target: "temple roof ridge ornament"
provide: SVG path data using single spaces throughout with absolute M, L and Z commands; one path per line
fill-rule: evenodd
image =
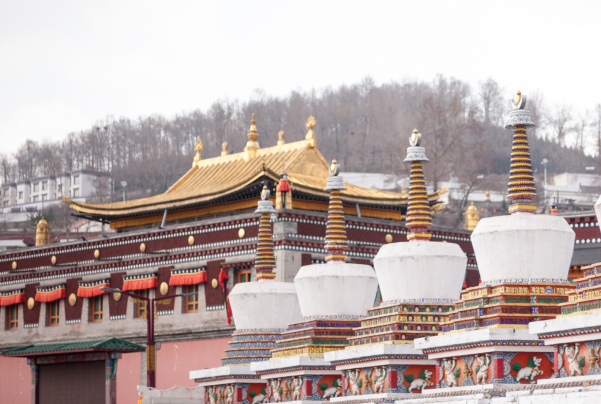
M 225 140 L 222 144 L 222 149 L 221 156 L 225 156 L 229 154 L 228 146 L 229 146 L 228 142 L 226 141 Z
M 203 144 L 202 140 L 198 139 L 194 147 L 195 152 L 196 152 L 193 162 L 192 167 L 196 166 L 202 159 L 201 152 L 203 149 Z
M 316 139 L 314 131 L 314 129 L 316 125 L 316 121 L 313 115 L 311 115 L 308 119 L 306 123 L 306 128 L 308 131 L 305 137 L 306 143 L 307 141 L 307 146 L 311 148 L 315 148 L 316 146 Z
M 278 140 L 277 145 L 280 146 L 285 144 L 285 132 L 284 130 L 280 130 L 278 133 Z
M 247 135 L 248 139 L 249 139 L 244 149 L 245 155 L 244 160 L 248 161 L 251 159 L 256 157 L 257 152 L 260 148 L 258 141 L 257 142 L 258 136 L 257 130 L 256 128 L 255 113 L 252 113 L 251 123 L 249 132 Z
M 415 128 L 409 138 L 410 147 L 407 148 L 407 156 L 403 162 L 411 162 L 409 194 L 406 227 L 410 229 L 410 233 L 407 237 L 409 241 L 414 241 L 421 240 L 428 241 L 432 234 L 428 232 L 432 225 L 432 216 L 429 204 L 422 164 L 429 161 L 425 154 L 425 148 L 420 146 L 422 135 Z

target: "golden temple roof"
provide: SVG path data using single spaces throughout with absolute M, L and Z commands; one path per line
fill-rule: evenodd
M 267 177 L 275 182 L 279 181 L 279 175 L 285 168 L 291 190 L 327 199 L 330 194 L 325 190 L 329 164 L 315 146 L 315 137 L 310 137 L 300 141 L 281 144 L 271 147 L 255 149 L 250 157 L 246 151 L 209 158 L 195 159 L 192 168 L 179 179 L 172 187 L 162 194 L 139 199 L 98 205 L 78 202 L 63 197 L 63 201 L 70 204 L 73 209 L 86 215 L 109 217 L 113 218 L 181 208 L 193 205 L 204 204 L 220 199 L 244 189 L 262 177 Z M 363 205 L 398 206 L 407 204 L 408 195 L 394 192 L 368 189 L 345 183 L 347 190 L 340 192 L 343 202 Z M 440 194 L 446 192 L 446 188 L 428 195 L 430 203 L 437 201 Z

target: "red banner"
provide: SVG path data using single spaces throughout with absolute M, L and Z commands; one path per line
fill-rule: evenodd
M 66 294 L 65 285 L 59 285 L 51 287 L 43 288 L 38 288 L 35 296 L 35 300 L 43 303 L 52 302 L 59 299 L 65 298 Z
M 221 285 L 225 298 L 225 302 L 227 318 L 227 324 L 231 324 L 232 313 L 230 304 L 229 299 L 229 295 L 227 289 L 227 282 L 228 278 L 227 273 L 223 268 L 220 269 L 219 280 L 219 284 Z
M 192 269 L 190 270 L 183 270 L 171 271 L 171 276 L 169 282 L 169 286 L 182 285 L 194 285 L 207 282 L 208 278 L 205 269 Z
M 77 292 L 77 297 L 93 297 L 101 295 L 107 293 L 107 292 L 99 289 L 102 287 L 110 287 L 110 280 L 106 280 L 90 282 L 80 282 Z
M 14 290 L 16 291 L 4 292 L 0 294 L 0 306 L 9 306 L 14 304 L 23 303 L 25 302 L 25 295 L 24 290 Z
M 122 291 L 129 291 L 142 290 L 154 288 L 158 288 L 158 280 L 156 274 L 148 274 L 146 275 L 141 275 L 127 276 L 123 277 L 124 282 Z

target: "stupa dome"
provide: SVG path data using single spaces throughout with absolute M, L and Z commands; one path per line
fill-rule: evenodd
M 288 324 L 298 321 L 301 317 L 301 313 L 294 283 L 285 282 L 276 282 L 272 279 L 276 276 L 272 272 L 276 264 L 274 255 L 270 219 L 270 215 L 277 214 L 270 199 L 270 191 L 264 186 L 256 213 L 261 213 L 258 238 L 257 254 L 255 262 L 255 266 L 258 282 L 239 283 L 234 287 L 229 295 L 229 299 L 237 330 L 260 329 L 285 329 Z
M 302 317 L 295 285 L 289 282 L 260 281 L 258 282 L 239 283 L 232 290 L 229 297 L 235 324 L 237 330 L 248 329 L 285 329 L 288 324 L 298 321 Z
M 483 282 L 505 279 L 552 279 L 567 280 L 574 246 L 575 234 L 563 217 L 549 215 L 522 213 L 505 216 L 492 217 L 481 219 L 471 237 L 481 278 Z
M 514 279 L 523 281 L 541 279 L 567 280 L 574 244 L 575 234 L 563 217 L 548 215 L 536 214 L 536 188 L 533 173 L 526 129 L 535 126 L 526 107 L 526 97 L 519 92 L 511 102 L 512 109 L 509 113 L 506 128 L 514 130 L 507 198 L 511 203 L 509 210 L 511 215 L 481 219 L 471 236 L 472 243 L 478 263 L 481 279 L 485 282 L 489 281 Z
M 340 191 L 346 189 L 342 177 L 338 176 L 340 167 L 334 159 L 329 169 L 330 173 L 325 190 L 330 192 L 330 197 L 325 247 L 328 252 L 326 256 L 326 264 L 320 264 L 301 267 L 294 280 L 297 290 L 303 317 L 364 316 L 368 309 L 373 306 L 376 295 L 378 282 L 372 266 L 346 263 L 347 238 L 342 201 L 340 197 Z
M 390 243 L 381 247 L 374 261 L 383 301 L 415 299 L 446 299 L 455 300 L 459 299 L 467 264 L 467 258 L 465 254 L 457 244 L 451 243 L 424 241 Z
M 425 180 L 422 163 L 428 162 L 424 147 L 420 147 L 421 135 L 416 128 L 410 136 L 410 143 L 405 161 L 411 163 L 409 198 L 406 225 L 410 232 L 407 242 L 401 242 L 382 246 L 377 255 L 374 262 L 382 296 L 384 302 L 413 299 L 422 300 L 455 300 L 459 299 L 466 269 L 467 257 L 457 244 L 429 241 L 432 216 L 428 202 Z

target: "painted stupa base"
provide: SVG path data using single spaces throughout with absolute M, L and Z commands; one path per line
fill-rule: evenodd
M 600 361 L 601 351 L 601 310 L 596 310 L 573 315 L 575 314 L 561 316 L 553 320 L 531 323 L 530 328 L 531 335 L 536 336 L 548 346 L 554 349 L 554 361 L 555 377 L 569 381 L 578 376 L 601 376 L 601 365 Z
M 281 339 L 272 353 L 272 358 L 279 358 L 297 356 L 322 356 L 326 352 L 342 349 L 349 345 L 348 338 L 354 335 L 354 329 L 361 325 L 360 316 L 341 316 L 321 316 L 307 317 L 296 323 L 290 324 L 282 334 Z
M 216 368 L 198 370 L 190 372 L 190 379 L 192 379 L 204 388 L 205 404 L 253 404 L 264 403 L 267 396 L 267 383 L 250 370 L 250 366 L 246 365 L 244 366 L 224 366 Z
M 435 335 L 440 331 L 439 323 L 448 321 L 449 312 L 454 302 L 446 299 L 408 299 L 383 302 L 377 307 L 368 310 L 365 318 L 361 320 L 361 326 L 355 329 L 355 335 L 349 338 L 349 346 L 353 347 L 361 345 L 386 343 L 390 344 L 401 343 L 409 343 L 415 339 Z
M 557 279 L 509 279 L 491 281 L 462 291 L 460 300 L 454 304 L 454 311 L 449 314 L 449 321 L 440 325 L 442 332 L 448 332 L 489 327 L 501 328 L 505 327 L 518 328 L 527 328 L 530 322 L 555 318 L 561 311 L 559 304 L 568 302 L 568 294 L 576 287 L 567 280 Z
M 416 340 L 413 345 L 431 359 L 437 360 L 436 371 L 436 388 L 451 388 L 475 386 L 484 384 L 525 385 L 535 384 L 537 380 L 549 378 L 553 375 L 554 351 L 553 347 L 545 346 L 543 341 L 539 340 L 535 335 L 531 335 L 527 329 L 497 328 L 482 328 L 482 329 L 451 333 Z
M 277 342 L 282 338 L 283 329 L 243 329 L 234 331 L 229 347 L 225 352 L 225 357 L 221 358 L 222 366 L 229 366 L 248 365 L 250 362 L 268 360 L 271 356 L 272 350 L 277 346 Z
M 321 357 L 303 356 L 273 358 L 267 361 L 251 363 L 251 370 L 267 382 L 267 398 L 265 402 L 319 402 L 328 401 L 342 395 L 342 372 L 338 371 L 328 362 Z
M 328 353 L 323 357 L 343 373 L 343 396 L 332 400 L 338 402 L 353 403 L 363 402 L 367 400 L 384 401 L 407 397 L 412 393 L 419 393 L 427 388 L 435 388 L 436 360 L 430 360 L 422 352 L 415 349 L 412 343 L 402 344 L 382 344 L 353 347 Z

